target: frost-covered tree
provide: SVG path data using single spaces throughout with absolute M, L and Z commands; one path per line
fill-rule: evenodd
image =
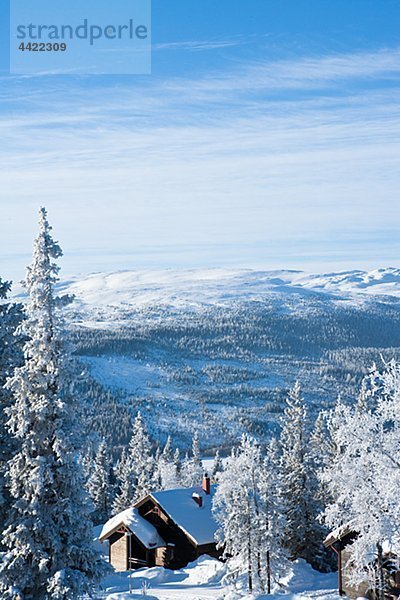
M 218 448 L 215 454 L 212 472 L 212 477 L 214 481 L 217 481 L 220 474 L 223 470 L 223 464 Z
M 385 548 L 394 555 L 400 556 L 400 534 L 398 526 L 400 519 L 399 489 L 400 485 L 400 364 L 391 361 L 382 374 L 375 369 L 371 373 L 371 396 L 350 406 L 340 402 L 331 412 L 328 423 L 331 435 L 338 448 L 335 460 L 326 468 L 323 479 L 328 486 L 333 499 L 325 513 L 327 523 L 333 530 L 343 525 L 349 526 L 358 536 L 348 548 L 353 583 L 364 581 L 368 573 L 370 586 L 377 598 L 383 598 L 384 588 L 383 553 Z
M 101 442 L 101 438 L 96 436 L 95 440 L 85 440 L 85 447 L 82 452 L 80 460 L 82 466 L 86 481 L 89 480 L 94 470 L 94 466 L 96 454 L 99 446 Z
M 160 481 L 161 489 L 171 489 L 176 488 L 179 484 L 179 474 L 174 459 L 174 455 L 172 449 L 172 443 L 171 438 L 169 435 L 166 444 L 160 456 L 159 461 L 156 460 L 156 465 L 158 465 L 160 476 Z
M 10 288 L 10 283 L 0 280 L 0 532 L 4 531 L 6 518 L 10 510 L 11 498 L 7 488 L 5 476 L 8 468 L 8 462 L 12 457 L 16 447 L 16 443 L 6 425 L 7 419 L 7 411 L 10 407 L 12 402 L 12 392 L 5 387 L 6 379 L 10 377 L 14 369 L 22 364 L 22 343 L 21 336 L 16 336 L 16 331 L 22 320 L 22 309 L 20 305 L 9 303 L 5 301 Z
M 282 486 L 280 466 L 280 456 L 279 447 L 276 438 L 272 438 L 267 447 L 266 455 L 263 461 L 258 483 L 262 502 L 262 516 L 264 520 L 262 524 L 260 545 L 262 549 L 261 556 L 265 566 L 264 577 L 266 581 L 264 588 L 268 594 L 272 589 L 272 583 L 276 583 L 289 569 L 287 552 L 285 546 L 285 538 L 286 522 L 285 505 L 282 496 Z
M 197 430 L 194 435 L 192 443 L 191 454 L 186 454 L 184 462 L 182 466 L 182 472 L 181 476 L 183 485 L 186 487 L 192 487 L 201 483 L 204 471 L 200 451 L 199 438 Z
M 121 454 L 114 468 L 114 475 L 116 479 L 117 485 L 118 487 L 122 481 L 124 477 L 124 472 L 126 471 L 126 467 L 125 466 L 127 462 L 127 447 L 123 447 Z
M 154 457 L 154 464 L 153 481 L 153 485 L 155 490 L 159 490 L 163 489 L 162 480 L 162 474 L 161 455 L 161 451 L 159 446 L 157 446 Z
M 26 317 L 19 330 L 27 339 L 24 348 L 24 365 L 16 369 L 6 386 L 13 392 L 14 402 L 9 412 L 9 426 L 17 445 L 17 451 L 9 463 L 8 479 L 13 502 L 3 540 L 7 549 L 0 566 L 1 598 L 15 598 L 16 592 L 25 599 L 39 600 L 74 600 L 85 593 L 90 593 L 98 583 L 106 567 L 92 544 L 92 526 L 89 516 L 92 508 L 85 491 L 83 473 L 78 459 L 81 437 L 76 416 L 78 411 L 76 399 L 66 387 L 69 362 L 62 340 L 61 325 L 57 310 L 65 304 L 62 299 L 55 297 L 54 290 L 58 269 L 55 260 L 61 256 L 61 249 L 51 236 L 45 209 L 41 209 L 39 215 L 39 234 L 34 243 L 33 261 L 28 269 L 25 283 L 29 298 Z
M 112 512 L 115 514 L 119 513 L 125 510 L 133 505 L 135 501 L 135 487 L 133 479 L 129 475 L 129 469 L 125 470 L 119 481 L 119 489 L 112 506 Z
M 287 406 L 284 412 L 280 439 L 281 453 L 282 494 L 286 507 L 287 526 L 285 539 L 289 554 L 292 559 L 301 558 L 305 559 L 315 568 L 325 570 L 323 542 L 325 531 L 318 519 L 321 509 L 318 502 L 318 479 L 310 445 L 310 436 L 306 405 L 301 395 L 300 385 L 298 381 L 290 391 L 287 400 Z
M 318 465 L 319 468 L 323 468 L 330 459 L 330 436 L 327 424 L 327 415 L 324 411 L 320 411 L 315 422 L 313 430 L 310 437 L 310 443 L 314 459 L 314 464 Z
M 329 530 L 323 522 L 323 513 L 326 507 L 331 502 L 331 496 L 328 486 L 322 480 L 321 475 L 329 465 L 331 465 L 336 455 L 336 448 L 330 434 L 327 421 L 328 415 L 325 411 L 321 411 L 318 415 L 311 433 L 309 443 L 309 470 L 308 475 L 309 481 L 309 485 L 313 491 L 314 497 L 314 511 L 316 522 L 314 528 L 318 543 L 314 548 L 315 554 L 312 560 L 312 564 L 317 570 L 325 572 L 331 571 L 336 568 L 336 558 L 334 554 L 331 550 L 324 547 L 322 542 L 329 532 Z
M 336 459 L 338 450 L 334 439 L 331 434 L 331 430 L 329 426 L 330 414 L 328 411 L 320 411 L 315 422 L 310 438 L 310 450 L 313 466 L 316 472 L 320 484 L 317 492 L 318 500 L 323 510 L 331 502 L 332 498 L 328 486 L 322 480 L 321 475 L 325 470 L 331 466 Z M 336 406 L 341 407 L 341 399 L 339 396 Z
M 188 474 L 190 470 L 190 462 L 189 453 L 190 452 L 186 451 L 185 456 L 182 462 L 181 467 L 181 481 L 183 486 L 189 487 L 191 483 L 191 478 L 189 483 L 187 483 L 188 479 Z
M 179 485 L 181 484 L 181 480 L 182 464 L 180 456 L 180 452 L 179 448 L 176 448 L 173 459 L 176 476 L 178 486 Z
M 213 501 L 213 513 L 219 525 L 216 535 L 218 546 L 223 549 L 223 555 L 227 562 L 227 569 L 234 581 L 241 574 L 246 574 L 249 592 L 260 592 L 271 591 L 271 580 L 276 580 L 281 576 L 284 562 L 285 552 L 279 542 L 283 533 L 282 514 L 277 503 L 275 471 L 271 461 L 263 459 L 259 446 L 250 436 L 243 436 L 239 447 L 227 458 L 224 470 L 220 475 L 219 482 Z
M 91 474 L 87 483 L 87 489 L 92 500 L 95 509 L 92 517 L 95 523 L 102 523 L 110 517 L 111 510 L 114 492 L 113 486 L 112 467 L 112 463 L 105 440 L 102 440 L 98 447 L 92 463 Z
M 149 437 L 147 433 L 140 413 L 138 413 L 133 426 L 133 432 L 127 450 L 123 455 L 117 469 L 117 477 L 119 481 L 119 491 L 113 505 L 113 512 L 117 513 L 126 509 L 133 505 L 136 501 L 151 491 L 155 483 L 154 477 L 155 471 L 154 458 L 152 454 L 152 445 Z
M 168 436 L 168 437 L 161 456 L 166 462 L 170 462 L 173 460 L 173 456 L 172 445 L 171 436 Z

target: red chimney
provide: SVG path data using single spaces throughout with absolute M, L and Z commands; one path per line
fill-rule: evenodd
M 210 495 L 210 478 L 207 473 L 205 473 L 203 479 L 202 484 L 202 488 L 206 495 Z

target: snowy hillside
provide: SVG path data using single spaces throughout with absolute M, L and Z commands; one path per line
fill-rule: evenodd
M 383 268 L 370 272 L 356 271 L 322 274 L 307 274 L 301 271 L 280 270 L 276 271 L 230 270 L 219 269 L 172 271 L 125 271 L 114 273 L 97 273 L 82 278 L 76 277 L 63 282 L 62 287 L 64 291 L 75 295 L 79 305 L 87 308 L 111 306 L 132 307 L 138 308 L 151 305 L 163 304 L 175 307 L 206 304 L 225 304 L 233 300 L 262 299 L 274 292 L 289 294 L 295 293 L 324 292 L 338 296 L 344 296 L 364 294 L 371 295 L 386 295 L 400 297 L 400 269 L 392 268 Z
M 339 392 L 343 398 L 353 397 L 367 368 L 382 355 L 388 359 L 396 355 L 400 338 L 400 270 L 384 269 L 368 273 L 357 271 L 336 274 L 310 275 L 297 271 L 256 272 L 212 269 L 184 271 L 128 271 L 110 274 L 97 274 L 61 282 L 60 291 L 74 294 L 76 299 L 68 311 L 79 355 L 102 390 L 90 391 L 98 404 L 94 421 L 103 434 L 112 436 L 116 447 L 125 443 L 131 416 L 139 409 L 151 420 L 155 437 L 164 440 L 167 430 L 174 433 L 176 443 L 184 448 L 201 418 L 204 449 L 212 451 L 217 445 L 228 447 L 244 430 L 268 436 L 279 419 L 288 390 L 298 378 L 312 412 L 333 404 Z

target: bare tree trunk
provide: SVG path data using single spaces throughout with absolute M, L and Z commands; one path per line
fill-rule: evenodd
M 385 600 L 384 596 L 385 582 L 383 566 L 383 553 L 381 543 L 377 543 L 377 568 L 378 572 L 377 575 L 377 579 L 376 594 L 377 600 Z
M 249 540 L 247 548 L 248 559 L 247 572 L 247 576 L 249 584 L 249 590 L 250 594 L 252 593 L 253 589 L 253 577 L 251 561 L 251 551 L 250 540 Z
M 249 591 L 251 594 L 253 590 L 252 571 L 252 567 L 251 548 L 250 531 L 249 529 L 248 536 L 248 583 Z
M 270 555 L 270 551 L 268 550 L 266 555 L 267 567 L 267 593 L 270 594 L 271 592 L 271 572 Z

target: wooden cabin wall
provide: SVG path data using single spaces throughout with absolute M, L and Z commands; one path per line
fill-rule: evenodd
M 351 567 L 346 567 L 346 564 L 350 557 L 350 552 L 346 548 L 342 550 L 343 578 L 343 590 L 346 595 L 347 596 L 352 599 L 355 599 L 363 597 L 366 598 L 371 598 L 371 593 L 369 590 L 369 582 L 362 583 L 357 585 L 356 586 L 349 581 L 351 574 Z
M 114 533 L 109 539 L 109 554 L 110 564 L 119 572 L 128 570 L 128 542 L 129 538 L 121 533 Z

